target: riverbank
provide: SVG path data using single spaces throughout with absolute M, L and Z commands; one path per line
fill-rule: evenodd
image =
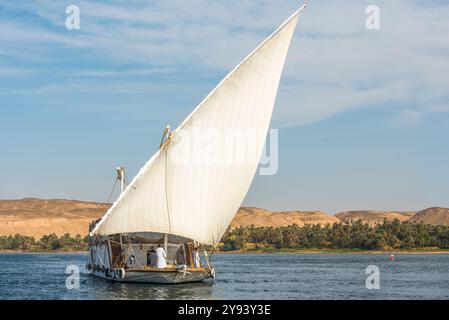
M 45 254 L 59 254 L 57 253 L 64 254 L 87 253 L 86 254 L 89 252 L 86 250 L 48 250 L 46 251 L 42 250 L 0 250 L 0 254 L 9 254 L 26 253 Z
M 224 251 L 218 251 L 215 253 L 232 254 L 274 254 L 278 253 L 289 254 L 393 254 L 436 254 L 449 254 L 449 249 L 429 248 L 424 249 L 394 249 L 390 251 L 372 250 L 350 249 L 289 249 L 267 250 L 246 250 Z
M 266 250 L 245 250 L 223 251 L 215 251 L 214 254 L 449 254 L 449 249 L 436 249 L 429 248 L 425 249 L 415 249 L 411 250 L 401 249 L 388 251 L 372 250 L 346 249 L 288 249 Z M 87 250 L 82 250 L 78 251 L 70 250 L 67 251 L 61 250 L 36 251 L 32 250 L 0 250 L 0 254 L 26 253 L 47 254 L 64 254 L 87 253 Z

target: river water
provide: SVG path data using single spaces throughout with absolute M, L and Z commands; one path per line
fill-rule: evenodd
M 86 261 L 86 253 L 54 254 L 30 253 L 9 253 L 0 255 L 0 299 L 346 299 L 449 299 L 449 254 L 398 254 L 395 261 L 388 261 L 388 255 L 379 254 L 213 254 L 213 262 L 216 269 L 216 276 L 214 280 L 201 283 L 170 285 L 128 284 L 114 283 L 89 275 L 84 268 Z M 80 271 L 79 289 L 70 289 L 66 288 L 66 268 L 70 265 L 78 266 Z M 370 264 L 379 267 L 379 289 L 367 290 L 366 280 L 370 275 L 365 272 Z

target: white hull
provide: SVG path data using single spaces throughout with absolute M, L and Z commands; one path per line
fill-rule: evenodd
M 209 270 L 201 271 L 190 272 L 176 271 L 162 271 L 132 270 L 126 270 L 124 278 L 115 278 L 111 275 L 106 276 L 106 272 L 96 271 L 97 272 L 90 271 L 91 274 L 105 279 L 117 282 L 132 283 L 143 283 L 166 284 L 173 284 L 193 282 L 198 282 L 212 277 Z
M 194 268 L 191 262 L 187 265 L 184 261 L 181 265 L 174 263 L 177 254 L 183 245 L 179 244 L 167 243 L 167 258 L 169 258 L 169 262 L 165 268 L 157 268 L 153 265 L 148 265 L 148 255 L 150 249 L 158 246 L 158 243 L 151 243 L 148 237 L 145 242 L 132 243 L 128 242 L 124 245 L 120 245 L 109 237 L 104 238 L 90 239 L 89 253 L 86 267 L 91 274 L 105 279 L 117 282 L 140 283 L 172 284 L 203 281 L 205 279 L 214 277 L 214 270 L 209 261 L 198 268 Z

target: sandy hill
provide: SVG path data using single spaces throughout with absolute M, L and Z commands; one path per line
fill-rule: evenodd
M 79 234 L 83 236 L 87 234 L 88 226 L 91 221 L 100 217 L 106 212 L 110 205 L 101 203 L 85 202 L 70 200 L 47 200 L 28 198 L 20 200 L 0 200 L 0 235 L 20 234 L 33 236 L 38 239 L 45 234 L 55 233 L 59 235 L 66 233 L 73 235 Z M 285 226 L 295 224 L 301 226 L 305 224 L 323 224 L 339 222 L 337 218 L 318 211 L 308 212 L 293 211 L 291 212 L 271 212 L 263 209 L 255 208 L 247 208 L 243 207 L 239 211 L 231 224 L 231 228 L 254 225 L 257 226 Z
M 0 235 L 20 234 L 33 236 L 38 240 L 42 235 L 54 233 L 61 235 L 68 233 L 72 235 L 79 234 L 83 236 L 87 234 L 88 226 L 91 221 L 100 217 L 106 212 L 111 204 L 78 201 L 72 200 L 46 200 L 31 198 L 17 200 L 0 200 Z M 431 208 L 418 212 L 415 217 L 413 212 L 352 211 L 343 212 L 334 216 L 318 211 L 299 211 L 275 212 L 253 207 L 241 207 L 231 224 L 231 228 L 242 226 L 285 226 L 294 224 L 301 226 L 308 224 L 332 224 L 340 222 L 350 223 L 356 220 L 361 220 L 372 225 L 376 223 L 382 223 L 384 219 L 390 220 L 397 219 L 414 223 L 442 224 L 449 225 L 449 209 L 441 208 Z
M 83 235 L 87 234 L 88 226 L 91 221 L 102 216 L 110 205 L 101 203 L 85 202 L 70 200 L 47 200 L 29 198 L 20 200 L 0 200 L 0 235 L 20 234 L 33 236 L 38 239 L 45 234 L 55 233 L 61 235 L 68 232 L 72 235 L 78 234 Z
M 359 220 L 363 222 L 372 226 L 376 224 L 383 223 L 384 219 L 388 221 L 393 221 L 395 218 L 402 222 L 406 221 L 412 217 L 416 212 L 384 211 L 360 210 L 362 211 L 348 211 L 339 213 L 335 215 L 337 218 L 345 223 L 352 223 Z
M 412 217 L 407 221 L 410 223 L 421 223 L 433 225 L 449 225 L 449 208 L 432 207 L 434 208 L 429 208 L 418 212 Z
M 249 226 L 253 225 L 257 227 L 262 226 L 273 226 L 275 227 L 292 225 L 295 224 L 299 226 L 302 226 L 306 224 L 318 224 L 323 225 L 328 224 L 333 224 L 339 222 L 339 221 L 336 217 L 328 215 L 319 211 L 299 211 L 277 212 L 271 212 L 264 209 L 249 207 L 241 207 L 231 224 L 231 228 L 242 226 Z

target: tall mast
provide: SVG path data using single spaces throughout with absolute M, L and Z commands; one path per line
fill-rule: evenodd
M 170 125 L 167 124 L 163 133 L 160 145 L 160 148 L 162 148 L 166 146 L 170 143 L 171 135 L 172 132 L 171 129 Z M 165 233 L 163 235 L 163 248 L 166 253 L 167 255 L 168 253 L 168 235 L 169 234 Z M 165 198 L 167 195 L 168 194 L 165 194 Z
M 164 237 L 163 239 L 164 241 L 163 246 L 164 250 L 166 253 L 167 254 L 168 254 L 167 249 L 168 251 L 168 234 L 166 233 L 164 233 Z
M 125 170 L 123 166 L 121 166 L 117 168 L 117 180 L 120 180 L 120 194 L 124 193 L 126 180 L 125 175 Z
M 122 195 L 125 189 L 125 170 L 123 166 L 121 166 L 117 168 L 117 180 L 121 181 L 120 182 L 120 195 Z M 121 233 L 119 238 L 120 240 L 120 247 L 122 247 L 123 243 L 123 236 Z

